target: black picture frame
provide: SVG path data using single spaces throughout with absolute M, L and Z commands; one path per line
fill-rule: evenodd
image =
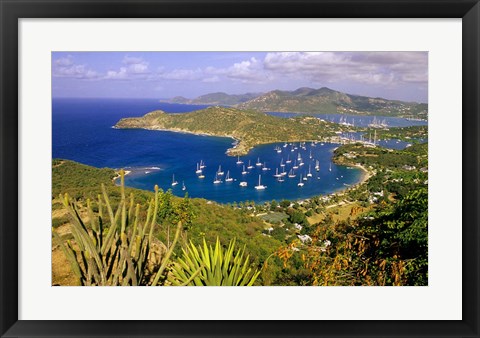
M 310 0 L 306 1 L 284 0 L 198 0 L 112 0 L 80 0 L 68 1 L 48 0 L 28 1 L 0 0 L 1 21 L 0 58 L 0 72 L 2 79 L 0 83 L 0 126 L 1 130 L 0 147 L 0 189 L 1 193 L 0 214 L 0 259 L 0 333 L 2 337 L 90 337 L 99 336 L 126 337 L 130 336 L 171 337 L 264 337 L 268 336 L 301 337 L 479 337 L 479 225 L 478 221 L 479 163 L 479 78 L 480 6 L 477 0 Z M 459 321 L 305 321 L 300 324 L 287 321 L 54 321 L 28 321 L 18 320 L 18 197 L 18 93 L 18 19 L 23 18 L 133 18 L 241 18 L 245 17 L 274 18 L 462 18 L 462 64 L 463 68 L 462 147 L 462 199 L 462 247 L 463 265 L 462 288 L 462 307 L 463 319 Z

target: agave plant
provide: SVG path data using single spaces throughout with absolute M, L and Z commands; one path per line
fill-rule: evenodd
M 112 207 L 104 185 L 102 185 L 103 196 L 98 195 L 98 213 L 94 213 L 91 204 L 91 200 L 87 200 L 88 223 L 83 220 L 87 217 L 82 218 L 78 204 L 67 195 L 60 195 L 60 199 L 72 218 L 71 231 L 75 242 L 65 241 L 53 230 L 53 236 L 67 258 L 80 285 L 102 285 L 106 286 L 127 285 L 158 285 L 163 276 L 182 228 L 182 221 L 178 222 L 174 240 L 169 248 L 152 237 L 156 221 L 159 203 L 159 188 L 155 185 L 155 197 L 149 201 L 146 219 L 139 218 L 140 204 L 134 206 L 133 195 L 129 195 L 131 201 L 127 202 L 124 185 L 124 174 L 123 169 L 120 173 L 121 185 L 121 200 L 115 212 Z M 103 217 L 106 210 L 107 217 Z
M 174 285 L 215 286 L 252 286 L 260 273 L 260 271 L 251 267 L 248 254 L 244 259 L 245 251 L 245 246 L 241 249 L 235 252 L 235 239 L 229 243 L 228 249 L 224 250 L 221 245 L 217 236 L 215 247 L 209 246 L 203 238 L 203 246 L 196 247 L 191 241 L 187 249 L 182 249 L 183 255 L 171 268 L 171 275 L 170 282 Z

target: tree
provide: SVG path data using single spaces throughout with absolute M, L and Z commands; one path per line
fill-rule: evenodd
M 289 207 L 291 203 L 289 200 L 283 200 L 280 202 L 280 206 L 285 209 Z
M 277 208 L 278 204 L 275 200 L 272 200 L 271 204 L 270 202 L 270 209 L 271 211 L 275 211 Z

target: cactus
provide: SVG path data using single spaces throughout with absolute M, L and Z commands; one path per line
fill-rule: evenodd
M 64 253 L 81 285 L 123 286 L 130 285 L 157 285 L 163 280 L 165 269 L 169 263 L 170 258 L 182 227 L 182 222 L 178 221 L 176 237 L 169 249 L 162 243 L 154 239 L 153 232 L 156 225 L 159 200 L 159 188 L 155 185 L 155 196 L 148 204 L 147 216 L 145 220 L 140 219 L 140 204 L 134 205 L 133 194 L 127 202 L 124 184 L 124 171 L 120 170 L 120 177 L 121 201 L 114 212 L 104 185 L 100 186 L 103 194 L 98 196 L 98 214 L 93 213 L 90 199 L 87 200 L 88 227 L 80 215 L 79 205 L 66 194 L 59 196 L 72 219 L 71 228 L 74 242 L 64 242 L 53 229 L 53 237 Z M 159 255 L 159 259 L 151 259 L 155 255 Z
M 255 282 L 261 271 L 252 268 L 249 263 L 249 255 L 244 260 L 245 247 L 235 252 L 235 239 L 229 243 L 228 249 L 225 251 L 221 246 L 218 237 L 214 248 L 206 245 L 205 238 L 203 241 L 203 247 L 198 245 L 198 249 L 191 241 L 187 249 L 182 249 L 183 253 L 183 257 L 173 264 L 171 271 L 170 282 L 174 285 L 216 286 L 251 286 Z

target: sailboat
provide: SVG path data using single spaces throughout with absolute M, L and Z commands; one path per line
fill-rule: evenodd
M 205 175 L 201 174 L 199 175 L 198 176 L 199 179 L 204 179 L 205 177 Z
M 236 164 L 238 165 L 243 164 L 243 160 L 242 162 L 239 157 L 238 155 Z
M 217 172 L 218 176 L 223 176 L 224 174 L 225 173 L 221 170 L 221 166 L 220 164 L 218 171 Z
M 261 175 L 259 175 L 259 181 L 257 186 L 255 186 L 255 189 L 259 190 L 263 190 L 266 189 L 266 186 L 262 185 L 261 182 Z
M 225 180 L 227 182 L 232 182 L 234 179 L 230 177 L 229 172 L 228 170 L 227 173 Z
M 329 171 L 332 171 L 332 167 L 330 162 Z
M 196 174 L 201 174 L 202 173 L 202 169 L 200 169 L 200 165 L 198 162 L 197 165 Z
M 284 168 L 283 166 L 282 171 L 280 174 L 282 176 L 286 176 L 287 174 L 285 170 L 285 166 Z
M 316 162 L 315 169 L 317 172 L 320 170 L 320 165 L 318 159 Z
M 303 187 L 304 185 L 304 183 L 302 181 L 302 176 L 300 173 L 300 180 L 298 184 L 297 183 L 298 186 Z
M 296 177 L 296 174 L 295 174 L 293 169 L 290 169 L 288 176 L 289 178 L 293 178 Z
M 248 183 L 245 181 L 243 181 L 238 184 L 242 187 L 247 187 Z
M 266 163 L 265 161 L 262 169 L 263 171 L 270 170 L 266 165 Z
M 309 170 L 307 175 L 305 176 L 309 177 L 312 177 L 313 175 L 311 173 L 311 165 L 309 165 Z
M 259 159 L 258 157 L 256 164 L 256 166 L 262 166 L 262 164 Z
M 294 166 L 291 168 L 295 169 L 298 169 L 298 166 L 296 161 L 295 159 Z
M 204 169 L 206 166 L 204 162 L 203 161 L 202 159 L 200 162 L 200 169 Z
M 285 164 L 283 163 L 283 159 L 282 157 L 280 164 L 281 167 L 285 167 Z
M 311 150 L 310 151 L 309 158 L 312 159 L 313 158 Z
M 172 182 L 171 186 L 175 186 L 179 183 L 176 181 L 175 182 L 175 177 L 173 173 Z
M 282 175 L 278 173 L 278 168 L 276 168 L 276 172 L 273 176 L 278 178 L 279 177 L 283 176 Z
M 214 184 L 218 184 L 222 183 L 222 179 L 221 181 L 216 173 L 215 178 L 215 180 L 213 182 Z
M 183 181 L 182 182 L 182 191 L 185 191 L 186 189 L 186 187 Z
M 289 164 L 292 162 L 289 157 L 289 154 L 287 157 L 286 163 Z
M 243 165 L 243 168 L 242 175 L 246 175 L 248 173 L 245 168 L 245 165 Z

